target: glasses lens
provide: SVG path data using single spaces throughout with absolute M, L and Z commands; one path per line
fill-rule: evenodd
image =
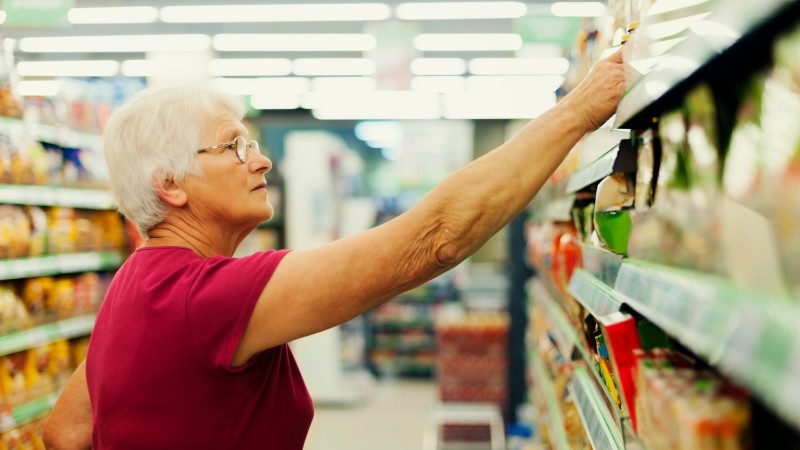
M 247 142 L 243 136 L 238 136 L 235 140 L 235 149 L 237 156 L 242 163 L 246 162 Z
M 254 151 L 256 153 L 260 153 L 259 145 L 257 141 L 253 140 L 252 139 L 249 143 L 249 145 L 250 149 Z

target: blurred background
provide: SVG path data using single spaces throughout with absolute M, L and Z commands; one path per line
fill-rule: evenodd
M 782 448 L 798 448 L 800 423 L 800 311 L 798 307 L 798 202 L 796 190 L 800 145 L 799 2 L 792 0 L 612 0 L 597 2 L 240 1 L 233 6 L 206 1 L 0 0 L 0 443 L 0 448 L 39 449 L 42 423 L 70 372 L 84 358 L 95 315 L 114 272 L 142 239 L 115 211 L 102 152 L 102 129 L 111 111 L 148 86 L 206 82 L 244 99 L 249 132 L 275 164 L 267 178 L 276 216 L 253 231 L 238 250 L 238 257 L 268 248 L 306 249 L 380 225 L 409 209 L 450 173 L 499 146 L 574 88 L 598 60 L 621 48 L 625 57 L 627 91 L 614 119 L 581 140 L 528 209 L 458 268 L 341 326 L 291 344 L 317 408 L 306 446 L 308 450 L 615 448 L 750 449 L 782 441 Z

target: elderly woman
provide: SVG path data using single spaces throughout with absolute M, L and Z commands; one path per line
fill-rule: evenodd
M 620 53 L 596 64 L 589 76 L 559 104 L 529 124 L 509 142 L 452 174 L 411 210 L 381 226 L 312 250 L 288 252 L 270 250 L 242 258 L 231 257 L 243 238 L 259 224 L 273 217 L 264 176 L 273 165 L 247 137 L 240 104 L 220 93 L 196 87 L 178 87 L 144 92 L 114 112 L 105 129 L 105 150 L 115 196 L 121 212 L 139 228 L 146 241 L 119 269 L 98 315 L 86 362 L 76 370 L 55 406 L 45 431 L 45 440 L 51 449 L 302 449 L 313 415 L 313 405 L 287 343 L 345 322 L 375 306 L 454 267 L 518 214 L 528 203 L 578 140 L 612 116 L 624 87 Z

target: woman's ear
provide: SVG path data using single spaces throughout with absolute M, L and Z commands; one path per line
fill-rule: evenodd
M 173 178 L 169 178 L 165 180 L 159 179 L 154 179 L 154 185 L 160 199 L 168 205 L 179 208 L 185 205 L 188 201 L 188 197 L 186 193 L 178 183 Z

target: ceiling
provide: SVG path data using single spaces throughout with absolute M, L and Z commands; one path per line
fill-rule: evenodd
M 81 8 L 148 6 L 158 8 L 162 16 L 152 23 L 98 24 L 66 24 L 59 26 L 40 27 L 5 24 L 0 27 L 1 36 L 19 40 L 14 56 L 21 62 L 95 60 L 113 61 L 117 64 L 130 60 L 157 60 L 159 64 L 169 66 L 173 75 L 189 79 L 219 76 L 238 77 L 257 75 L 261 78 L 304 78 L 315 81 L 315 70 L 301 69 L 308 58 L 326 58 L 331 66 L 345 71 L 340 74 L 319 73 L 319 76 L 340 75 L 357 75 L 379 81 L 372 89 L 409 91 L 409 79 L 417 75 L 454 75 L 461 78 L 437 80 L 450 85 L 432 90 L 476 90 L 488 80 L 466 80 L 472 75 L 503 75 L 491 72 L 492 60 L 483 60 L 483 73 L 468 63 L 477 58 L 495 58 L 546 57 L 552 58 L 566 55 L 566 49 L 558 45 L 525 42 L 520 46 L 498 50 L 459 49 L 434 51 L 421 48 L 414 36 L 421 34 L 471 34 L 516 36 L 522 19 L 513 17 L 460 20 L 418 20 L 397 18 L 402 2 L 394 0 L 378 2 L 349 0 L 345 3 L 366 5 L 377 3 L 389 11 L 387 19 L 373 20 L 211 23 L 168 23 L 162 20 L 165 7 L 176 6 L 220 4 L 205 0 L 157 0 L 145 2 L 86 0 L 75 0 L 74 7 Z M 174 34 L 204 35 L 212 38 L 204 51 L 172 53 L 139 51 L 125 52 L 116 51 L 122 46 L 114 46 L 110 49 L 89 52 L 69 51 L 34 51 L 25 46 L 25 38 L 132 35 L 169 35 Z M 222 34 L 269 34 L 283 44 L 296 43 L 300 38 L 297 34 L 347 34 L 372 36 L 376 44 L 367 49 L 335 50 L 292 50 L 287 48 L 268 50 L 223 49 L 216 36 Z M 552 72 L 536 60 L 527 62 L 534 65 L 534 70 L 518 69 L 510 85 L 497 78 L 489 79 L 510 88 L 507 102 L 512 101 L 517 86 L 532 87 L 532 81 L 541 80 L 543 89 L 552 93 L 560 83 L 552 78 L 566 72 L 566 67 Z M 409 63 L 416 58 L 454 58 L 463 61 L 461 73 L 453 72 L 410 73 Z M 237 5 L 252 5 L 257 8 L 267 5 L 291 5 L 303 8 L 310 16 L 316 9 L 344 3 L 330 0 L 313 0 L 316 7 L 303 2 L 238 0 Z M 491 5 L 495 11 L 506 3 L 522 7 L 522 15 L 550 16 L 550 2 L 483 2 Z M 254 59 L 266 59 L 270 69 L 263 73 L 256 69 L 240 74 L 223 70 L 232 67 L 230 59 L 244 59 L 253 67 Z M 373 66 L 347 73 L 347 63 Z M 40 79 L 48 77 L 48 73 L 31 72 L 26 79 Z M 391 114 L 393 98 L 387 97 L 373 101 L 386 104 Z M 223 73 L 208 73 L 204 67 L 214 63 Z M 445 10 L 459 10 L 464 7 L 448 0 Z M 524 112 L 499 116 L 529 116 L 535 112 L 529 108 Z M 314 88 L 309 81 L 298 93 L 305 94 Z M 484 97 L 491 97 L 492 83 L 488 83 L 489 89 L 483 92 Z M 457 101 L 451 101 L 451 109 L 464 107 Z M 481 37 L 478 42 L 488 42 L 489 37 Z M 367 60 L 347 62 L 342 58 Z M 419 98 L 414 101 L 432 102 L 429 95 L 425 101 Z M 528 76 L 541 74 L 545 77 L 532 78 Z M 398 70 L 408 72 L 398 77 Z M 391 67 L 401 63 L 405 68 Z M 535 109 L 546 109 L 546 104 Z M 441 110 L 441 105 L 431 109 Z M 438 114 L 431 112 L 432 119 Z

